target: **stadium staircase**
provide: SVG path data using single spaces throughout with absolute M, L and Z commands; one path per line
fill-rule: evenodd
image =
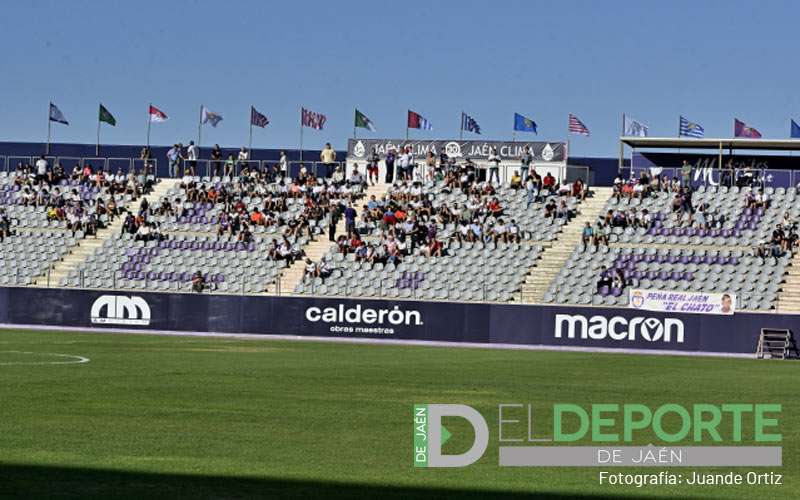
M 109 239 L 120 232 L 125 218 L 124 215 L 117 218 L 103 229 L 98 230 L 96 236 L 83 239 L 60 261 L 34 281 L 34 286 L 47 287 L 58 287 L 61 279 L 67 277 L 69 273 L 90 257 Z M 151 192 L 140 199 L 139 203 L 135 205 L 134 212 L 138 212 L 141 205 L 142 200 L 147 199 L 151 202 L 160 199 L 165 196 L 169 189 L 177 185 L 181 181 L 177 179 L 162 179 L 156 184 Z
M 291 266 L 283 270 L 278 278 L 278 283 L 269 285 L 266 290 L 266 294 L 271 295 L 289 295 L 293 294 L 296 287 L 302 280 L 305 267 L 305 259 L 300 259 Z M 319 262 L 322 258 L 330 249 L 332 244 L 328 239 L 327 227 L 324 232 L 317 240 L 310 241 L 303 249 L 305 256 L 315 262 Z M 378 200 L 388 192 L 389 184 L 380 183 L 368 187 L 362 200 L 369 200 L 374 195 Z M 340 217 L 337 225 L 336 232 L 337 236 L 345 233 L 345 225 L 344 218 Z
M 530 269 L 525 281 L 522 286 L 522 303 L 541 303 L 548 288 L 574 250 L 577 244 L 581 242 L 583 229 L 586 222 L 595 223 L 601 214 L 606 203 L 613 193 L 613 187 L 596 187 L 592 189 L 593 195 L 580 203 L 578 215 L 564 226 L 558 236 L 549 247 L 545 248 L 541 258 Z
M 796 312 L 800 312 L 800 252 L 796 252 L 790 264 L 787 268 L 787 272 L 778 297 L 777 306 L 777 312 L 781 313 Z

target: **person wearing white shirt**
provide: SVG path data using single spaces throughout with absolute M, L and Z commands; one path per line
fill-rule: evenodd
M 409 149 L 406 149 L 400 157 L 398 163 L 399 169 L 398 173 L 402 176 L 402 180 L 408 179 L 410 173 L 409 171 L 413 157 L 412 156 Z
M 238 165 L 240 169 L 241 170 L 247 163 L 248 162 L 250 153 L 249 152 L 245 147 L 241 147 L 237 158 Z
M 45 179 L 47 174 L 48 163 L 44 156 L 42 156 L 35 162 L 36 170 L 36 180 L 41 181 Z
M 279 169 L 281 177 L 286 177 L 288 174 L 288 159 L 285 151 L 281 151 L 279 161 Z
M 186 161 L 184 164 L 184 175 L 189 175 L 194 176 L 197 169 L 197 161 L 199 157 L 199 149 L 192 140 L 190 142 L 188 148 L 187 146 Z
M 488 161 L 490 166 L 489 171 L 489 175 L 487 181 L 491 183 L 494 176 L 497 182 L 500 182 L 499 172 L 500 158 L 496 147 L 491 147 L 488 157 Z

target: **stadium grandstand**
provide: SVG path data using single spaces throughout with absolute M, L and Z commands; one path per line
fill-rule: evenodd
M 556 304 L 628 307 L 630 289 L 646 289 L 736 293 L 740 310 L 783 311 L 799 309 L 796 255 L 799 209 L 795 173 L 736 166 L 734 150 L 794 150 L 800 141 L 635 138 L 622 136 L 620 145 L 635 148 L 630 163 L 620 157 L 618 171 L 573 165 L 565 155 L 555 161 L 513 144 L 505 146 L 501 172 L 493 172 L 488 153 L 467 156 L 468 141 L 453 155 L 452 144 L 428 151 L 414 143 L 372 143 L 368 153 L 361 141 L 352 141 L 345 156 L 324 164 L 319 151 L 306 153 L 307 162 L 300 162 L 298 152 L 258 152 L 235 159 L 233 150 L 169 167 L 148 150 L 129 158 L 5 155 L 0 180 L 2 255 L 7 271 L 1 278 L 3 285 L 214 294 L 286 295 Z M 715 167 L 703 164 L 655 165 L 642 150 L 711 148 L 716 156 Z M 43 249 L 31 256 L 30 248 Z

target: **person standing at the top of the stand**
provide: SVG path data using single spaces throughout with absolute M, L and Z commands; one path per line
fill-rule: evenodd
M 322 163 L 325 168 L 324 175 L 326 177 L 331 177 L 334 171 L 336 164 L 336 152 L 332 147 L 330 143 L 326 143 L 323 149 L 320 154 L 320 159 Z

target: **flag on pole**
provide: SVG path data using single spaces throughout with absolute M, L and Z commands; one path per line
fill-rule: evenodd
M 473 132 L 479 135 L 481 134 L 481 130 L 479 125 L 475 119 L 463 112 L 462 113 L 461 126 L 461 130 Z
M 301 108 L 301 126 L 308 127 L 318 130 L 323 130 L 325 124 L 327 120 L 326 115 Z
M 99 106 L 99 118 L 98 118 L 100 122 L 104 122 L 112 126 L 116 126 L 116 121 L 114 117 L 101 103 Z
M 577 135 L 589 136 L 590 134 L 589 130 L 584 124 L 584 123 L 571 113 L 569 115 L 568 127 L 570 133 Z
M 798 125 L 793 119 L 791 120 L 790 137 L 793 138 L 800 138 L 800 125 Z
M 365 128 L 373 132 L 377 131 L 372 121 L 365 115 L 357 109 L 355 109 L 355 118 L 354 127 L 361 128 Z
M 743 122 L 735 118 L 734 127 L 734 137 L 757 138 L 761 138 L 762 136 L 760 132 L 756 129 L 748 126 Z
M 514 113 L 514 131 L 531 132 L 538 134 L 538 127 L 535 121 L 522 115 L 518 113 Z
M 269 123 L 268 118 L 263 114 L 259 112 L 251 105 L 251 117 L 250 121 L 251 125 L 257 126 L 263 128 Z
M 693 137 L 696 138 L 704 138 L 704 128 L 698 124 L 690 121 L 685 118 L 681 114 L 679 125 L 679 136 Z
M 163 122 L 167 121 L 168 117 L 165 113 L 154 106 L 150 105 L 149 110 L 150 122 Z
M 51 102 L 49 105 L 49 120 L 67 125 L 69 124 L 64 115 L 61 111 L 56 105 Z
M 432 124 L 426 119 L 419 114 L 410 110 L 408 112 L 407 128 L 412 128 L 426 130 L 432 130 Z
M 625 115 L 623 115 L 623 136 L 630 136 L 647 137 L 649 128 L 644 124 Z
M 215 129 L 219 122 L 224 118 L 218 113 L 213 112 L 209 110 L 205 106 L 201 106 L 201 124 L 210 123 Z

